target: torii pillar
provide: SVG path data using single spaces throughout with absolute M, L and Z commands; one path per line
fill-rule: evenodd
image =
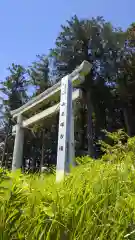
M 24 136 L 24 128 L 22 126 L 23 119 L 22 115 L 19 115 L 17 118 L 16 133 L 14 146 L 13 157 L 12 166 L 12 170 L 14 170 L 18 169 L 22 167 L 23 156 L 23 152 Z

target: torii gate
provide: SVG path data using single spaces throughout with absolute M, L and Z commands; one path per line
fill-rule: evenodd
M 60 110 L 59 117 L 59 124 L 58 141 L 57 156 L 56 177 L 56 181 L 61 180 L 66 172 L 69 172 L 69 166 L 74 164 L 73 160 L 74 158 L 74 121 L 72 105 L 72 101 L 76 101 L 79 98 L 81 98 L 81 90 L 79 89 L 73 91 L 73 88 L 78 86 L 79 84 L 84 82 L 86 76 L 91 70 L 91 64 L 85 60 L 80 66 L 75 69 L 72 73 L 62 78 L 62 80 L 53 86 L 34 98 L 29 101 L 18 109 L 11 111 L 12 118 L 17 118 L 17 124 L 13 128 L 12 134 L 15 134 L 15 141 L 14 146 L 12 166 L 12 170 L 18 169 L 22 167 L 23 150 L 24 136 L 24 128 L 27 128 L 32 125 L 55 114 Z M 54 106 L 50 107 L 43 111 L 34 115 L 34 112 L 41 107 L 45 106 L 50 100 L 54 100 L 58 101 L 60 95 L 60 103 L 54 105 Z M 27 118 L 29 113 L 33 113 L 33 117 Z

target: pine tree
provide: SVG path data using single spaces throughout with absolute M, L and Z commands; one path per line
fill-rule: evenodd
M 3 81 L 1 82 L 1 86 L 0 90 L 3 95 L 3 100 L 2 98 L 3 106 L 3 110 L 4 126 L 5 136 L 3 153 L 2 158 L 2 164 L 9 165 L 5 162 L 8 160 L 11 168 L 13 146 L 12 127 L 14 123 L 11 117 L 10 112 L 11 111 L 18 108 L 26 102 L 28 98 L 27 93 L 28 82 L 26 76 L 26 72 L 25 68 L 20 65 L 18 65 L 12 64 L 12 66 L 8 68 L 9 72 L 9 76 Z
M 52 54 L 56 60 L 56 65 L 58 78 L 71 72 L 84 60 L 89 61 L 92 65 L 92 70 L 90 74 L 86 77 L 85 82 L 81 87 L 83 91 L 83 99 L 81 112 L 82 120 L 81 119 L 83 133 L 81 139 L 82 144 L 81 148 L 84 148 L 85 138 L 87 134 L 88 149 L 88 153 L 93 156 L 94 155 L 93 140 L 97 140 L 102 134 L 101 129 L 107 127 L 106 118 L 107 108 L 110 112 L 110 106 L 109 106 L 112 102 L 112 97 L 111 90 L 107 84 L 109 80 L 112 84 L 114 80 L 113 78 L 116 67 L 116 58 L 114 58 L 116 51 L 117 53 L 124 43 L 124 33 L 119 29 L 114 29 L 112 25 L 104 20 L 102 17 L 93 18 L 90 20 L 84 19 L 80 20 L 75 16 L 69 21 L 67 21 L 67 25 L 63 26 L 61 32 L 56 40 L 56 47 L 52 50 Z M 86 130 L 83 125 L 87 125 L 87 133 Z M 95 120 L 93 119 L 93 115 L 95 115 Z

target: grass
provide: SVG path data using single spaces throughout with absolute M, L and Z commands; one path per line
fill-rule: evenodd
M 13 173 L 5 172 L 1 169 L 0 174 L 0 240 L 17 239 L 40 240 L 86 240 L 108 240 L 135 239 L 135 181 L 134 158 L 134 139 L 129 139 L 128 145 L 116 147 L 112 155 L 105 154 L 101 160 L 95 161 L 87 157 L 80 159 L 82 162 L 79 166 L 72 170 L 71 174 L 65 178 L 64 182 L 57 184 L 55 182 L 55 176 L 51 175 L 49 176 L 42 174 L 41 176 L 37 175 L 23 175 L 18 171 Z M 106 160 L 110 157 L 111 161 Z

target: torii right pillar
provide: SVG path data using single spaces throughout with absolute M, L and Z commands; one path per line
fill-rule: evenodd
M 72 98 L 72 83 L 68 75 L 61 79 L 61 94 L 60 103 L 59 122 L 59 126 L 58 141 L 57 160 L 56 179 L 57 182 L 61 181 L 64 177 L 64 173 L 69 173 L 71 164 L 72 165 L 74 165 L 73 161 L 74 161 L 75 154 L 74 143 L 74 119 L 73 115 Z
M 56 180 L 57 182 L 61 181 L 64 177 L 64 174 L 69 172 L 70 168 L 70 165 L 74 165 L 75 148 L 74 145 L 74 121 L 72 103 L 72 91 L 73 93 L 72 84 L 73 83 L 72 79 L 76 74 L 77 85 L 79 85 L 81 81 L 77 82 L 79 78 L 82 78 L 81 82 L 84 82 L 85 78 L 85 76 L 89 73 L 91 69 L 91 65 L 89 62 L 85 61 L 80 65 L 80 67 L 75 70 L 73 75 L 71 74 L 66 76 L 62 78 L 61 83 L 61 93 L 60 102 L 59 123 L 58 144 L 57 155 L 57 159 L 56 176 Z

